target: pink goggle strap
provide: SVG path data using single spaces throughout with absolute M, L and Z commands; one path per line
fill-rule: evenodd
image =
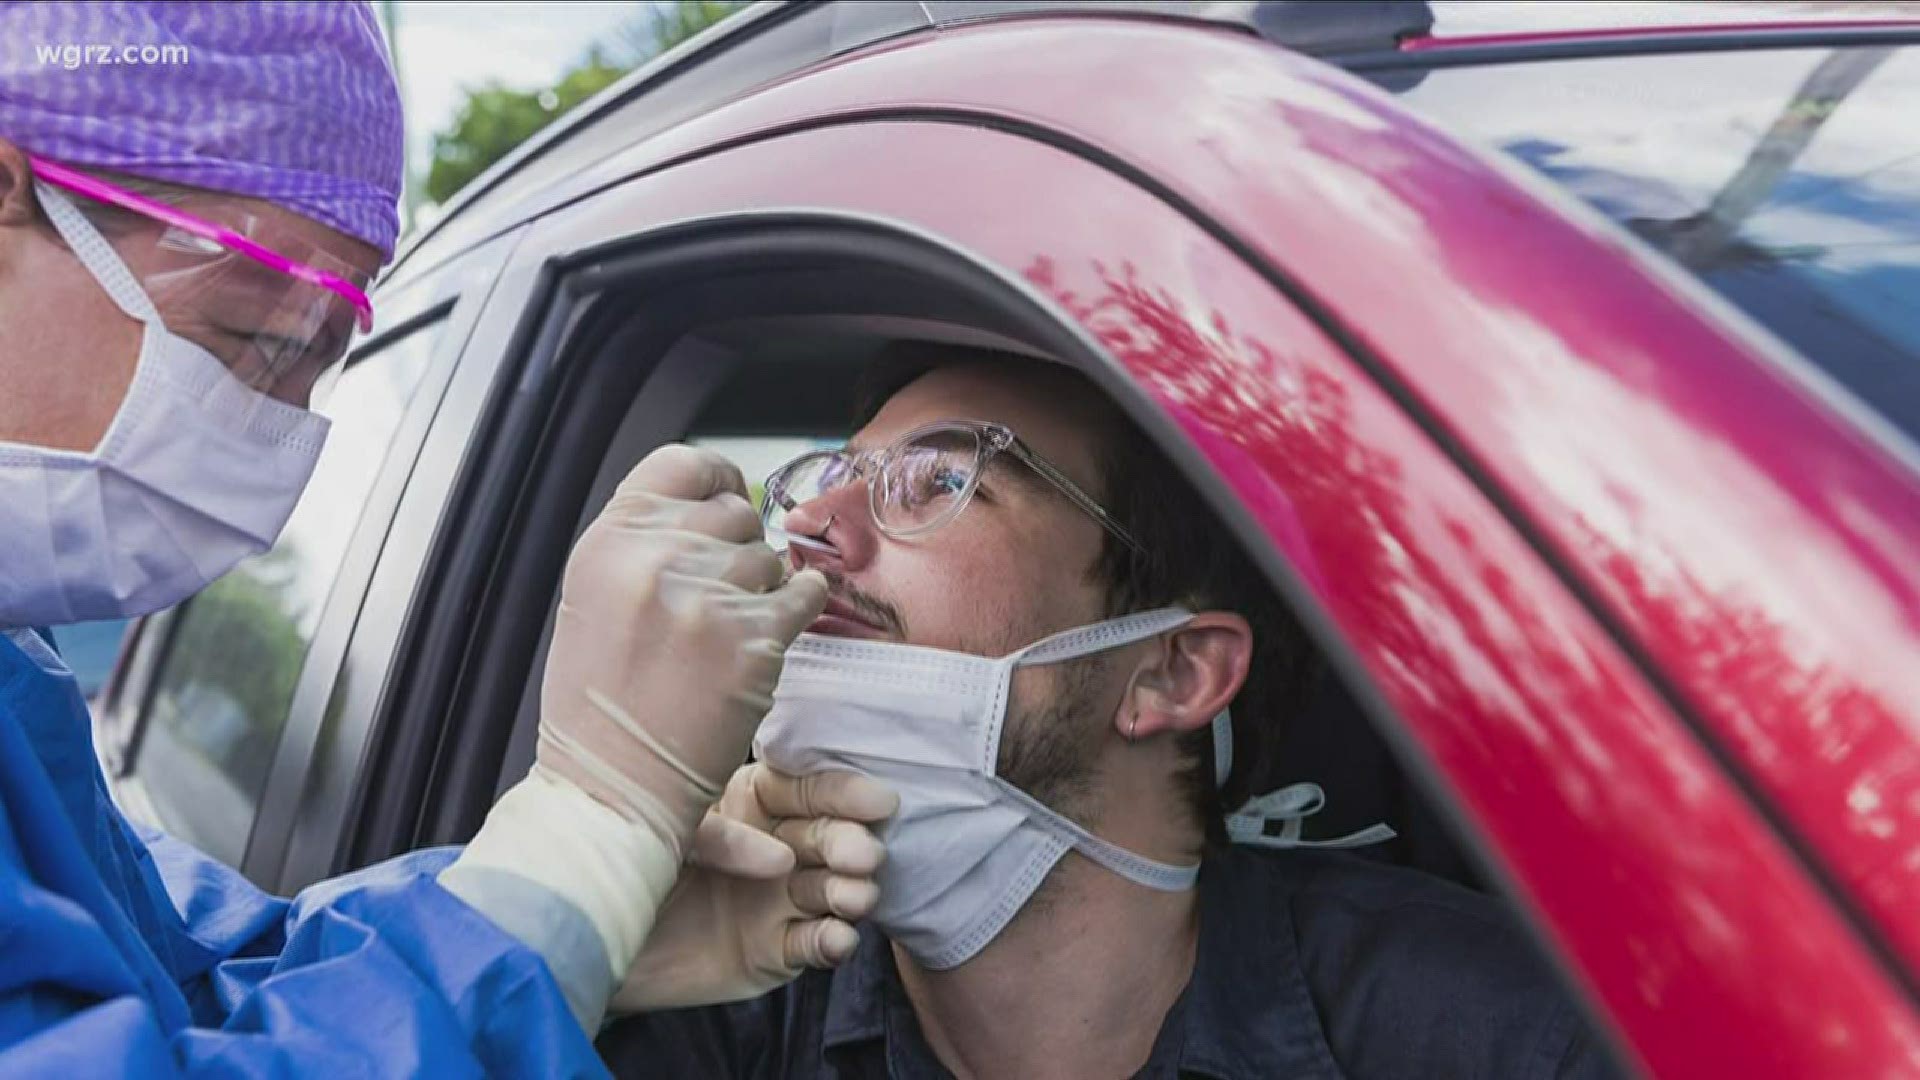
M 232 230 L 35 155 L 27 155 L 39 178 L 80 195 L 118 206 L 236 251 L 271 269 L 332 292 L 346 300 L 356 312 L 357 325 L 362 332 L 370 330 L 372 322 L 371 303 L 363 291 L 343 277 L 288 258 Z

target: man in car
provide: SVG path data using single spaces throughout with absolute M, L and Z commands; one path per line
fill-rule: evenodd
M 886 827 L 879 896 L 822 896 L 825 905 L 872 911 L 853 960 L 752 1001 L 634 1018 L 607 1031 L 599 1047 L 618 1075 L 853 1077 L 881 1076 L 1582 1077 L 1612 1074 L 1579 1015 L 1500 903 L 1437 878 L 1299 842 L 1299 820 L 1320 802 L 1308 784 L 1272 793 L 1276 737 L 1320 675 L 1313 649 L 1266 582 L 1169 462 L 1084 377 L 1059 366 L 944 346 L 897 347 L 877 366 L 863 424 L 847 450 L 804 455 L 768 481 L 768 534 L 788 538 L 791 565 L 824 570 L 833 586 L 827 611 L 795 645 L 756 747 L 771 764 L 801 772 L 851 766 L 896 788 L 902 807 Z

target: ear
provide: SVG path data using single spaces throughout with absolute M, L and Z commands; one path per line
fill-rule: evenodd
M 1203 728 L 1230 703 L 1246 680 L 1252 649 L 1252 635 L 1248 622 L 1238 614 L 1222 611 L 1207 611 L 1157 641 L 1157 649 L 1141 662 L 1114 718 L 1118 733 L 1135 741 L 1164 733 L 1179 734 Z
M 39 220 L 38 202 L 33 190 L 33 169 L 24 152 L 10 141 L 0 138 L 0 226 L 32 225 Z

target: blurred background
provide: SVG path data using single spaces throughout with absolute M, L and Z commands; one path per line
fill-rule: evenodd
M 746 0 L 595 0 L 588 2 L 509 2 L 445 3 L 428 0 L 382 0 L 377 4 L 392 48 L 409 130 L 407 185 L 402 211 L 403 233 L 431 223 L 451 197 L 485 169 L 563 113 L 653 57 L 694 36 L 745 6 Z

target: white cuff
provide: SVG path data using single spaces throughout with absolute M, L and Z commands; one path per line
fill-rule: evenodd
M 678 875 L 681 862 L 672 844 L 647 825 L 630 821 L 565 780 L 536 767 L 532 774 L 508 791 L 490 812 L 478 835 L 438 877 L 438 883 L 542 955 L 589 1034 L 596 1029 L 607 1000 L 626 976 Z M 585 943 L 596 937 L 601 953 L 596 958 Z M 582 918 L 593 933 L 582 933 Z

